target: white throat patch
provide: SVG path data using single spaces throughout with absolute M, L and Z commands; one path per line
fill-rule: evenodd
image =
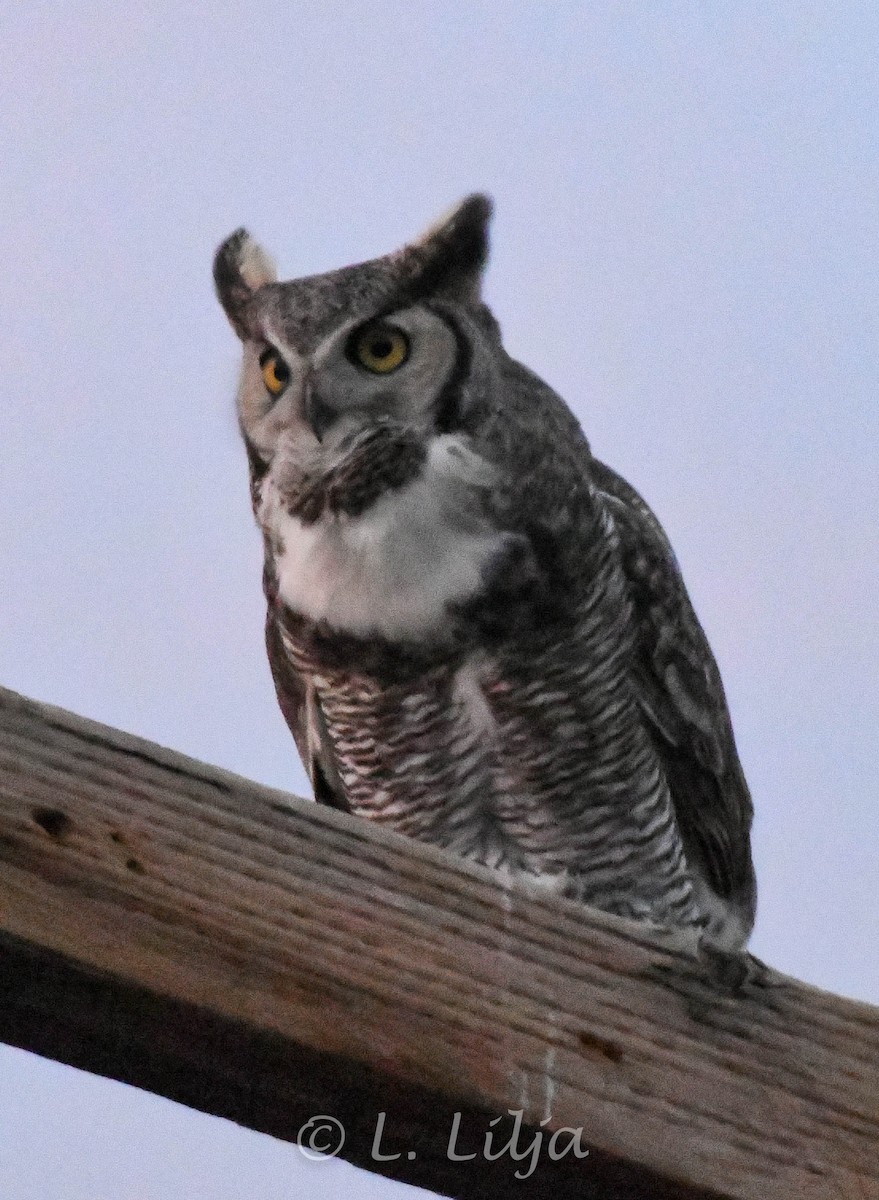
M 484 587 L 483 573 L 490 560 L 502 550 L 507 536 L 491 527 L 482 513 L 482 491 L 492 482 L 493 468 L 452 434 L 433 438 L 423 472 L 415 481 L 381 496 L 371 507 L 356 517 L 326 513 L 312 525 L 289 513 L 271 476 L 265 481 L 259 521 L 280 548 L 275 556 L 280 597 L 292 611 L 314 620 L 324 620 L 341 631 L 361 636 L 376 635 L 392 640 L 411 639 L 437 629 L 444 622 L 447 605 L 475 597 Z

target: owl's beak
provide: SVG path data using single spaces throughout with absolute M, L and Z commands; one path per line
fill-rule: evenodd
M 338 415 L 337 411 L 323 400 L 310 382 L 306 386 L 304 400 L 304 413 L 307 421 L 319 442 L 322 442 L 327 430 L 336 419 Z

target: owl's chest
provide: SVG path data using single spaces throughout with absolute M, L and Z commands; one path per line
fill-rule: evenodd
M 519 670 L 502 671 L 497 661 L 478 656 L 454 667 L 439 667 L 414 681 L 390 686 L 336 672 L 313 677 L 347 805 L 355 814 L 501 870 L 630 917 L 696 920 L 692 886 L 667 786 L 636 714 L 615 703 L 607 717 L 598 717 L 573 684 L 585 679 L 562 668 L 559 646 L 557 672 L 525 669 L 526 655 L 519 656 Z
M 484 861 L 533 869 L 554 862 L 559 871 L 572 845 L 563 835 L 568 812 L 589 802 L 591 768 L 614 774 L 626 765 L 614 763 L 577 692 L 581 674 L 566 669 L 570 641 L 547 641 L 542 647 L 509 645 L 494 652 L 474 651 L 452 662 L 437 661 L 433 665 L 403 664 L 397 680 L 372 671 L 362 658 L 361 670 L 308 658 L 300 642 L 299 665 L 308 669 L 321 709 L 347 803 L 355 813 Z
M 346 801 L 355 814 L 387 824 L 397 831 L 482 859 L 492 823 L 496 788 L 495 767 L 495 729 L 483 700 L 472 684 L 470 666 L 440 664 L 396 682 L 341 670 L 317 670 L 312 679 Z

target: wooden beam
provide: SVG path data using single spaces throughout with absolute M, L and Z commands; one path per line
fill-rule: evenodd
M 310 1116 L 333 1115 L 345 1128 L 344 1158 L 455 1197 L 542 1196 L 667 1200 L 712 1196 L 751 1200 L 843 1200 L 879 1197 L 879 1012 L 770 973 L 733 994 L 719 990 L 699 965 L 641 927 L 555 898 L 506 886 L 491 873 L 353 818 L 272 791 L 127 735 L 0 690 L 0 1040 L 142 1087 L 292 1141 Z M 560 1127 L 581 1128 L 590 1156 L 549 1158 L 549 1135 Z M 525 1157 L 485 1158 L 485 1134 L 497 1152 L 514 1130 L 519 1110 L 525 1122 L 515 1146 Z M 382 1112 L 386 1114 L 378 1150 L 400 1158 L 377 1161 L 373 1145 Z M 543 1134 L 534 1171 L 521 1181 L 534 1156 L 532 1137 Z M 454 1162 L 447 1151 L 460 1120 L 453 1149 L 476 1157 Z M 554 1145 L 557 1156 L 574 1138 L 566 1133 Z

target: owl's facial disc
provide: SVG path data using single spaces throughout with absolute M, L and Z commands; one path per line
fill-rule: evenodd
M 312 354 L 304 404 L 305 417 L 317 438 L 329 452 L 354 433 L 389 423 L 428 434 L 433 424 L 436 406 L 448 379 L 453 375 L 458 357 L 458 345 L 453 329 L 443 317 L 425 306 L 418 305 L 347 325 L 325 339 Z
M 437 306 L 417 303 L 407 307 L 342 322 L 315 345 L 297 344 L 298 328 L 276 309 L 267 311 L 254 338 L 245 342 L 245 363 L 239 395 L 239 416 L 258 479 L 267 472 L 293 508 L 305 497 L 331 489 L 337 511 L 345 511 L 349 498 L 355 508 L 421 471 L 421 458 L 411 448 L 419 445 L 421 457 L 436 437 L 455 429 L 461 391 L 471 361 L 470 352 L 458 330 L 456 315 Z
M 407 363 L 410 351 L 409 337 L 403 330 L 388 321 L 376 319 L 357 326 L 347 337 L 343 346 L 347 361 L 368 375 L 386 377 L 399 370 Z M 311 377 L 306 384 L 304 403 L 305 416 L 318 441 L 323 442 L 326 436 L 339 421 L 343 414 L 334 404 L 326 399 L 325 392 L 332 391 L 332 383 L 325 381 L 321 384 Z M 345 414 L 346 419 L 342 422 L 347 433 L 384 418 L 373 402 L 365 411 L 359 412 L 352 406 Z

